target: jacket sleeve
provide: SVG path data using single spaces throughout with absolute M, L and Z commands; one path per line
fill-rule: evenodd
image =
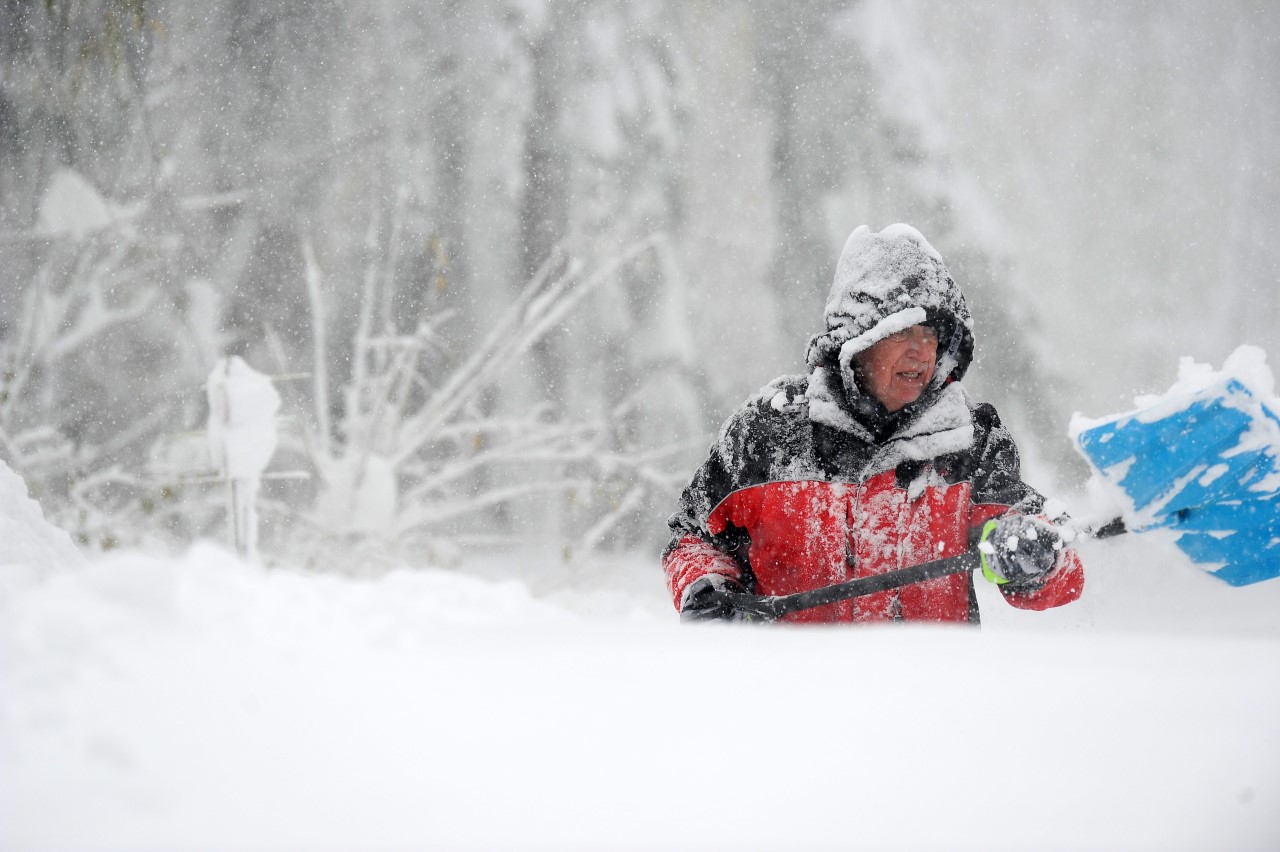
M 676 511 L 667 522 L 673 535 L 663 554 L 662 564 L 675 609 L 680 610 L 685 591 L 700 578 L 714 573 L 733 580 L 750 589 L 754 583 L 744 555 L 749 541 L 745 531 L 731 526 L 718 535 L 712 535 L 707 525 L 710 514 L 736 487 L 736 471 L 740 471 L 745 443 L 742 439 L 745 413 L 741 411 L 724 426 L 716 444 L 712 446 L 707 460 L 698 470 L 682 494 Z
M 1002 424 L 993 406 L 982 404 L 974 411 L 976 467 L 973 472 L 973 505 L 970 525 L 978 529 L 989 520 L 1009 513 L 1039 515 L 1043 512 L 1044 498 L 1021 479 L 1019 453 L 1011 435 Z M 1043 610 L 1063 605 L 1079 598 L 1083 590 L 1084 578 L 1083 566 L 1075 549 L 1068 547 L 1059 552 L 1053 568 L 1034 585 L 1001 585 L 1000 589 L 1005 601 L 1020 609 Z

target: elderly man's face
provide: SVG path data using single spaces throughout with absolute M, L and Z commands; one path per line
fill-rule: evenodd
M 897 411 L 919 398 L 932 379 L 935 371 L 938 343 L 938 333 L 928 326 L 916 325 L 887 337 L 853 357 L 863 388 L 877 399 L 891 412 Z

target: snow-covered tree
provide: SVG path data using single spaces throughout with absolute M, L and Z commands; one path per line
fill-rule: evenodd
M 1194 4 L 1024 3 L 817 2 L 791 7 L 745 2 L 479 0 L 249 3 L 238 0 L 4 0 L 0 5 L 0 344 L 0 453 L 52 501 L 49 512 L 99 541 L 146 528 L 180 541 L 209 530 L 217 489 L 179 476 L 189 432 L 204 423 L 203 380 L 218 357 L 240 355 L 260 371 L 288 376 L 282 466 L 309 465 L 303 427 L 343 451 L 367 411 L 372 378 L 404 368 L 389 352 L 428 331 L 433 361 L 416 365 L 440 383 L 465 364 L 548 258 L 562 255 L 600 271 L 644 245 L 520 356 L 496 347 L 503 365 L 466 415 L 497 424 L 547 412 L 558 423 L 608 423 L 599 458 L 686 447 L 662 476 L 688 470 L 725 413 L 772 376 L 800 369 L 840 245 L 856 225 L 916 224 L 945 256 L 971 301 L 980 343 L 969 385 L 1005 411 L 1033 463 L 1072 478 L 1064 425 L 1070 410 L 1122 406 L 1131 391 L 1161 381 L 1179 353 L 1219 359 L 1244 336 L 1267 349 L 1277 343 L 1277 189 L 1276 12 L 1266 4 L 1230 3 L 1224 16 Z M 467 522 L 502 536 L 533 528 L 578 547 L 603 520 L 630 513 L 602 542 L 657 546 L 667 501 L 625 466 L 588 466 L 583 489 L 485 508 Z M 267 535 L 336 479 L 265 484 Z M 531 464 L 479 473 L 472 485 L 487 492 L 513 480 L 556 481 L 552 468 Z

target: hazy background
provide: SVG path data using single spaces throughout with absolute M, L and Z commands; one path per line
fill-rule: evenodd
M 24 477 L 49 514 L 88 547 L 179 546 L 223 529 L 223 489 L 204 454 L 205 380 L 217 358 L 234 353 L 274 377 L 284 398 L 281 445 L 262 506 L 264 550 L 327 567 L 350 549 L 447 563 L 472 549 L 535 540 L 574 561 L 600 547 L 658 553 L 672 502 L 721 421 L 748 395 L 779 373 L 800 371 L 840 246 L 854 226 L 911 222 L 943 253 L 976 314 L 978 351 L 967 385 L 1010 421 L 1038 486 L 1071 490 L 1085 477 L 1065 435 L 1072 411 L 1101 416 L 1171 383 L 1182 354 L 1218 364 L 1240 342 L 1280 350 L 1280 6 L 1265 2 L 751 2 L 683 0 L 260 2 L 245 0 L 3 0 L 0 4 L 0 457 Z M 504 312 L 541 267 L 551 289 L 504 321 Z

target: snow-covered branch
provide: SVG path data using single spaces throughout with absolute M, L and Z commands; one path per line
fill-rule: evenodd
M 607 502 L 605 517 L 593 519 L 584 547 L 591 546 L 656 488 L 670 488 L 670 482 L 659 472 L 663 451 L 627 451 L 619 444 L 615 418 L 626 415 L 626 402 L 607 416 L 588 420 L 562 419 L 552 405 L 536 405 L 517 417 L 486 413 L 481 402 L 505 374 L 512 360 L 565 321 L 582 300 L 654 248 L 655 238 L 641 240 L 594 269 L 559 248 L 489 327 L 480 342 L 466 345 L 467 355 L 456 367 L 440 374 L 441 356 L 450 348 L 442 328 L 450 313 L 445 311 L 422 317 L 410 332 L 399 331 L 393 317 L 396 253 L 379 254 L 379 213 L 364 236 L 369 252 L 351 347 L 352 373 L 342 392 L 346 405 L 339 420 L 327 421 L 327 382 L 316 369 L 315 425 L 322 439 L 307 443 L 323 487 L 315 505 L 304 512 L 306 527 L 339 535 L 389 536 L 391 540 L 421 541 L 423 536 L 448 537 L 455 523 L 504 505 L 550 493 L 565 494 L 565 511 L 592 511 L 592 500 L 572 497 L 600 493 L 604 480 L 620 478 L 628 482 L 622 502 Z M 324 278 L 311 242 L 303 240 L 305 283 L 316 329 L 324 328 Z M 334 358 L 328 338 L 318 331 L 313 340 L 313 361 L 319 365 Z M 403 214 L 399 199 L 391 215 L 392 234 Z

